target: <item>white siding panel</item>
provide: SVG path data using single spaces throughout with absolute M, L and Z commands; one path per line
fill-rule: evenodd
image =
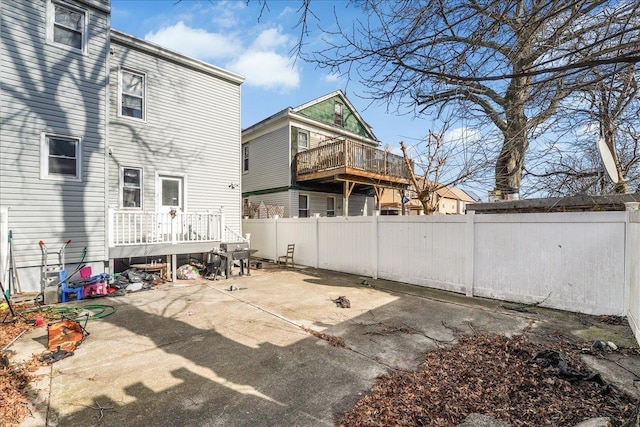
M 105 110 L 107 91 L 106 59 L 108 55 L 109 16 L 100 11 L 89 9 L 89 23 L 88 54 L 82 54 L 45 43 L 45 1 L 13 1 L 1 0 L 2 20 L 0 43 L 0 79 L 3 89 L 0 108 L 2 126 L 0 128 L 0 206 L 9 208 L 9 229 L 13 230 L 17 264 L 22 268 L 37 268 L 41 263 L 41 252 L 37 241 L 42 240 L 52 245 L 71 238 L 72 242 L 67 251 L 67 262 L 79 262 L 84 247 L 88 247 L 86 261 L 103 262 L 107 257 L 105 249 L 106 231 L 104 202 L 106 129 Z M 40 142 L 42 132 L 52 133 L 81 138 L 83 181 L 40 179 Z M 22 285 L 27 290 L 39 290 L 39 282 L 28 281 Z
M 223 207 L 226 217 L 226 224 L 236 232 L 240 232 L 241 198 L 239 185 L 232 189 L 231 183 L 240 184 L 240 86 L 213 76 L 149 54 L 126 45 L 120 45 L 117 39 L 112 42 L 114 52 L 111 63 L 110 108 L 110 146 L 113 153 L 110 157 L 109 205 L 118 207 L 120 166 L 143 168 L 143 208 L 149 210 L 156 209 L 156 177 L 158 173 L 170 173 L 186 177 L 186 209 L 191 212 L 216 211 Z M 118 116 L 118 78 L 119 66 L 147 74 L 146 121 Z
M 290 172 L 289 129 L 288 125 L 283 126 L 248 142 L 249 146 L 249 171 L 242 174 L 242 192 L 249 192 L 284 187 L 290 185 Z

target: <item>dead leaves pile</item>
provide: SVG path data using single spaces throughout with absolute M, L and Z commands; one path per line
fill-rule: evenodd
M 578 358 L 579 349 L 565 341 L 559 340 L 542 344 L 533 342 L 523 335 L 511 338 L 477 334 L 460 337 L 458 345 L 427 353 L 426 359 L 416 372 L 396 372 L 380 377 L 370 394 L 359 401 L 341 420 L 341 426 L 457 426 L 473 413 L 488 415 L 516 426 L 573 425 L 591 417 L 609 417 L 613 425 L 622 426 L 635 420 L 638 402 L 610 387 L 605 388 L 592 381 L 572 382 L 557 377 L 557 370 L 551 367 L 543 368 L 532 361 L 538 352 L 547 349 L 557 350 L 565 355 L 573 368 L 586 371 Z
M 37 378 L 35 371 L 42 365 L 37 356 L 32 357 L 29 361 L 22 363 L 17 363 L 11 360 L 11 354 L 9 350 L 1 354 L 0 367 L 0 426 L 12 426 L 17 425 L 29 415 L 28 405 L 29 401 L 30 384 Z M 33 320 L 38 317 L 43 317 L 47 321 L 48 315 L 40 313 L 22 314 L 15 319 L 8 319 L 0 325 L 0 350 L 7 346 L 23 332 L 27 333 L 35 327 Z M 17 314 L 27 307 L 20 305 L 13 305 Z M 5 311 L 1 315 L 5 317 Z

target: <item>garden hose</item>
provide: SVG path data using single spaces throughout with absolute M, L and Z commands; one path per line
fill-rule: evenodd
M 71 307 L 57 307 L 50 305 L 39 306 L 21 311 L 21 314 L 26 313 L 43 312 L 54 313 L 53 316 L 59 315 L 59 317 L 51 317 L 55 319 L 60 318 L 71 319 L 85 316 L 87 311 L 92 313 L 88 316 L 88 320 L 98 320 L 107 317 L 116 312 L 116 308 L 110 305 L 94 304 L 87 304 Z

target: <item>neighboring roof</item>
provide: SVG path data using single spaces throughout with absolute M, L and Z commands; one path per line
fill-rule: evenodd
M 111 41 L 137 49 L 147 53 L 167 60 L 228 81 L 235 84 L 240 85 L 244 81 L 244 77 L 229 71 L 213 65 L 181 54 L 176 52 L 117 30 L 111 29 L 110 32 Z
M 436 192 L 440 197 L 458 200 L 466 202 L 477 202 L 472 197 L 462 190 L 456 187 L 450 187 L 446 186 L 437 190 Z
M 359 113 L 340 89 L 296 107 L 288 107 L 242 130 L 242 135 L 250 133 L 283 119 L 293 119 L 326 129 L 329 131 L 345 135 L 349 138 L 375 144 L 380 145 L 380 142 L 375 135 L 371 127 L 362 118 Z M 301 111 L 337 96 L 340 97 L 346 106 L 360 123 L 370 137 L 366 137 L 353 132 L 346 128 L 320 121 L 301 113 Z

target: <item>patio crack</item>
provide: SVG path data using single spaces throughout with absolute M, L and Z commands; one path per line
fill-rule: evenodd
M 342 348 L 383 366 L 392 370 L 404 372 L 413 372 L 396 366 L 394 366 L 380 360 L 376 357 L 362 352 L 346 344 L 346 343 L 342 338 L 330 335 L 305 326 L 282 315 L 266 309 L 260 306 L 235 296 L 227 292 L 207 284 L 204 285 L 209 288 L 234 299 L 239 302 L 246 304 L 264 313 L 274 317 L 300 329 L 304 332 L 317 338 L 329 342 L 331 346 Z

